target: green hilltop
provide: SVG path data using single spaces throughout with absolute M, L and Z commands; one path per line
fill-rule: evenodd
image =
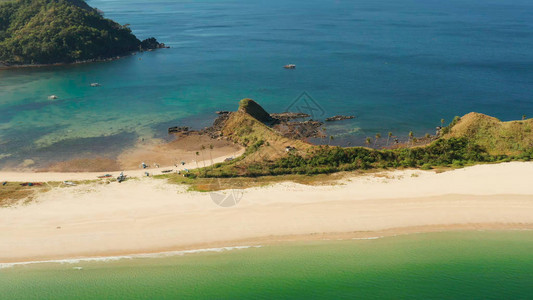
M 244 155 L 229 162 L 217 164 L 213 166 L 193 171 L 189 177 L 252 177 L 295 174 L 308 175 L 372 169 L 418 168 L 422 169 L 445 168 L 455 168 L 482 163 L 492 163 L 518 160 L 523 161 L 533 160 L 533 119 L 519 121 L 503 122 L 483 114 L 471 113 L 461 118 L 457 117 L 448 127 L 444 128 L 441 135 L 432 139 L 425 145 L 406 144 L 398 148 L 381 150 L 364 147 L 342 147 L 322 145 L 313 145 L 301 140 L 289 138 L 284 136 L 268 125 L 269 115 L 260 105 L 250 99 L 245 99 L 240 102 L 239 111 L 230 114 L 221 130 L 221 135 L 247 148 Z
M 533 119 L 526 119 L 522 120 L 503 122 L 493 117 L 478 113 L 472 112 L 460 118 L 457 118 L 446 134 L 442 137 L 447 138 L 466 138 L 487 150 L 487 152 L 493 155 L 518 155 L 533 148 Z
M 119 56 L 144 48 L 156 48 L 160 46 L 153 38 L 142 42 L 133 35 L 130 29 L 102 16 L 96 9 L 92 8 L 83 0 L 22 0 L 4 1 L 0 0 L 0 64 L 9 65 L 70 63 L 78 61 L 85 61 L 103 59 Z

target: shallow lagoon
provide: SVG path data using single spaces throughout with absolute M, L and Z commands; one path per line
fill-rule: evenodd
M 0 269 L 0 289 L 5 299 L 171 299 L 182 298 L 233 299 L 237 298 L 282 299 L 340 299 L 345 298 L 382 299 L 527 299 L 533 294 L 533 233 L 529 231 L 477 231 L 473 232 L 452 232 L 420 234 L 359 240 L 294 242 L 218 252 L 214 251 L 172 256 L 158 255 L 151 257 L 92 262 L 33 264 Z
M 305 1 L 227 1 L 119 1 L 89 0 L 89 4 L 104 11 L 106 16 L 122 24 L 128 23 L 139 38 L 155 36 L 173 48 L 137 54 L 117 61 L 71 66 L 0 71 L 0 167 L 16 166 L 26 159 L 33 159 L 38 167 L 52 161 L 92 155 L 115 156 L 141 138 L 166 138 L 166 127 L 187 124 L 199 128 L 209 125 L 218 110 L 235 110 L 238 100 L 247 96 L 256 100 L 273 112 L 285 111 L 304 91 L 312 97 L 320 109 L 313 112 L 316 120 L 338 114 L 354 114 L 357 119 L 327 125 L 329 134 L 336 136 L 335 143 L 342 145 L 363 143 L 364 139 L 379 132 L 384 136 L 390 131 L 401 137 L 412 130 L 418 135 L 433 133 L 441 118 L 449 121 L 455 116 L 475 111 L 493 115 L 503 120 L 518 119 L 524 114 L 531 115 L 533 110 L 533 26 L 533 2 L 525 0 L 512 1 L 496 0 L 413 1 L 409 0 Z M 281 67 L 288 63 L 297 64 L 296 70 L 286 70 Z M 52 102 L 46 98 L 53 93 L 60 98 Z M 99 82 L 102 87 L 90 87 L 91 82 Z

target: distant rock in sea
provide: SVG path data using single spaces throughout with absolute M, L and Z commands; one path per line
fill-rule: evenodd
M 354 119 L 356 117 L 354 116 L 349 116 L 337 115 L 332 117 L 326 118 L 325 122 L 326 121 L 328 122 L 337 121 L 346 120 L 350 119 Z

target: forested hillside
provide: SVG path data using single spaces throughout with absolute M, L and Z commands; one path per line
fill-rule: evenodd
M 142 43 L 132 33 L 130 29 L 102 16 L 82 0 L 26 0 L 4 1 L 0 0 L 0 62 L 6 65 L 68 63 L 87 60 L 108 58 L 128 53 L 134 51 L 147 44 L 151 45 L 154 43 Z

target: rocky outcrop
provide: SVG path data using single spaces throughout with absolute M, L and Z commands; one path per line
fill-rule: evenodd
M 203 134 L 208 135 L 212 138 L 221 138 L 224 136 L 223 132 L 227 122 L 234 114 L 241 115 L 245 114 L 275 130 L 279 134 L 287 138 L 294 139 L 305 139 L 313 137 L 324 137 L 324 133 L 322 130 L 323 123 L 319 121 L 308 120 L 304 121 L 293 121 L 291 120 L 309 118 L 310 116 L 304 113 L 294 113 L 290 112 L 270 114 L 252 99 L 244 99 L 240 101 L 238 113 L 226 111 L 218 111 L 215 113 L 219 116 L 214 121 L 212 126 L 199 130 L 190 130 L 189 127 L 182 127 L 176 126 L 168 129 L 169 134 L 187 135 L 192 134 Z
M 335 115 L 337 116 L 330 117 L 325 120 L 326 122 L 339 121 L 351 119 L 354 119 L 355 117 L 356 116 L 351 116 Z
M 251 99 L 247 98 L 246 99 L 242 99 L 239 104 L 239 108 L 238 111 L 243 112 L 248 114 L 259 121 L 266 124 L 271 124 L 275 122 L 275 119 L 271 117 L 271 115 L 262 108 L 258 103 Z
M 189 131 L 189 127 L 185 126 L 181 127 L 177 126 L 172 127 L 168 128 L 168 132 L 169 134 L 176 133 L 180 133 L 187 132 Z
M 308 120 L 310 121 L 296 122 L 283 122 L 274 126 L 273 128 L 285 137 L 293 139 L 305 139 L 314 137 L 318 138 L 326 136 L 322 130 L 323 123 L 319 121 Z
M 140 46 L 141 50 L 149 50 L 165 48 L 171 48 L 162 43 L 160 43 L 153 37 L 146 39 L 141 42 L 140 41 Z
M 283 122 L 289 121 L 291 120 L 298 119 L 309 118 L 310 116 L 309 114 L 301 113 L 286 112 L 282 113 L 275 113 L 271 114 L 271 117 L 275 119 L 277 119 Z

